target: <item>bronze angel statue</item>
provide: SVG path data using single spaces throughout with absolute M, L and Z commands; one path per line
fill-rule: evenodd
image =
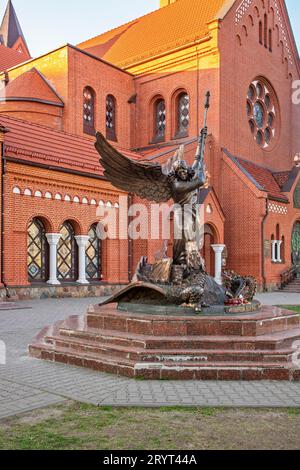
M 100 162 L 103 167 L 106 178 L 116 187 L 129 193 L 133 193 L 143 199 L 159 203 L 166 202 L 173 200 L 175 209 L 174 228 L 176 235 L 174 242 L 173 265 L 185 265 L 199 263 L 199 268 L 202 262 L 199 252 L 199 233 L 197 229 L 197 203 L 199 199 L 200 189 L 208 186 L 208 176 L 204 160 L 205 143 L 207 136 L 207 129 L 206 122 L 210 95 L 209 91 L 206 96 L 205 113 L 205 125 L 201 132 L 193 166 L 189 166 L 184 159 L 184 146 L 181 146 L 174 156 L 163 166 L 157 163 L 135 161 L 126 157 L 108 143 L 101 133 L 97 133 L 96 148 L 101 157 Z
M 209 105 L 209 95 L 208 91 L 206 104 L 205 125 L 201 132 L 194 164 L 190 167 L 184 159 L 184 146 L 181 146 L 174 156 L 164 166 L 157 163 L 144 162 L 131 160 L 110 145 L 101 133 L 96 134 L 96 148 L 101 157 L 100 161 L 106 177 L 115 187 L 138 196 L 149 201 L 160 203 L 173 200 L 174 204 L 175 224 L 174 231 L 177 237 L 174 241 L 173 265 L 188 265 L 189 261 L 195 264 L 195 253 L 199 254 L 198 261 L 201 265 L 202 260 L 200 260 L 198 234 L 195 225 L 197 221 L 196 206 L 199 199 L 199 190 L 208 186 L 208 176 L 204 160 L 205 143 L 207 135 L 206 118 Z
M 175 225 L 177 218 L 177 222 L 183 229 L 176 232 L 181 231 L 181 236 L 177 236 L 174 242 L 174 253 L 173 260 L 174 264 L 181 264 L 185 261 L 188 244 L 195 242 L 193 234 L 195 233 L 195 227 L 191 230 L 186 226 L 179 219 L 184 213 L 187 218 L 189 213 L 189 208 L 194 209 L 197 203 L 198 191 L 202 188 L 207 187 L 207 174 L 204 163 L 199 159 L 195 159 L 194 165 L 190 167 L 183 158 L 184 148 L 182 145 L 176 153 L 174 157 L 170 159 L 166 166 L 150 163 L 135 161 L 128 158 L 123 155 L 108 143 L 101 133 L 97 133 L 97 137 L 96 148 L 101 157 L 100 162 L 104 169 L 104 173 L 107 179 L 116 187 L 129 193 L 133 193 L 143 199 L 160 203 L 171 200 L 175 203 L 175 207 L 179 205 L 183 212 L 178 211 L 178 219 L 175 212 Z M 194 216 L 191 220 L 195 221 Z

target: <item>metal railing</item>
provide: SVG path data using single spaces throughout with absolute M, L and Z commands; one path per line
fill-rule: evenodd
M 297 275 L 300 270 L 298 265 L 294 265 L 288 270 L 281 274 L 281 286 L 282 288 L 286 286 L 292 282 L 297 276 Z

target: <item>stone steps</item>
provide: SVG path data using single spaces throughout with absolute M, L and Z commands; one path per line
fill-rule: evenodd
M 281 292 L 294 293 L 299 293 L 300 295 L 300 278 L 298 278 L 296 279 L 281 289 Z
M 295 349 L 292 344 L 300 338 L 300 322 L 298 314 L 272 307 L 266 307 L 256 313 L 244 315 L 205 316 L 197 315 L 187 317 L 146 315 L 120 312 L 112 306 L 90 308 L 85 316 L 74 316 L 51 327 L 45 327 L 30 347 L 30 354 L 35 358 L 136 378 L 159 379 L 214 380 L 300 380 L 300 372 L 293 363 Z
M 280 309 L 276 307 L 266 307 L 257 314 L 253 314 L 229 316 L 209 316 L 205 317 L 200 315 L 191 317 L 141 315 L 143 314 L 129 314 L 121 313 L 110 306 L 108 306 L 97 311 L 88 311 L 86 321 L 89 328 L 130 333 L 136 333 L 155 336 L 159 336 L 163 335 L 168 336 L 214 336 L 218 335 L 225 336 L 257 336 L 293 329 L 299 326 L 299 317 L 292 312 Z
M 253 351 L 219 350 L 210 350 L 200 349 L 192 350 L 164 349 L 150 350 L 140 349 L 133 347 L 126 347 L 109 344 L 97 344 L 79 340 L 66 340 L 59 337 L 54 339 L 54 347 L 55 351 L 76 354 L 84 354 L 103 357 L 103 356 L 112 358 L 129 360 L 141 362 L 215 362 L 231 362 L 235 361 L 248 362 L 263 362 L 286 363 L 291 361 L 294 349 L 290 348 L 270 351 L 257 350 Z
M 289 330 L 268 335 L 243 337 L 237 336 L 195 336 L 191 337 L 183 336 L 161 336 L 154 337 L 146 335 L 130 334 L 115 331 L 101 330 L 94 330 L 76 331 L 63 328 L 59 330 L 59 338 L 65 341 L 68 339 L 77 339 L 90 344 L 98 343 L 97 344 L 127 347 L 132 347 L 147 350 L 167 350 L 171 349 L 192 351 L 201 349 L 210 350 L 233 350 L 237 351 L 244 350 L 248 351 L 259 350 L 275 350 L 279 348 L 288 348 L 295 340 L 300 339 L 300 328 Z M 53 343 L 53 338 L 46 337 L 45 339 L 49 344 Z
M 133 378 L 175 380 L 300 380 L 300 369 L 296 370 L 291 362 L 282 364 L 274 362 L 250 362 L 238 361 L 226 362 L 222 361 L 214 362 L 179 362 L 149 363 L 137 362 L 133 360 L 115 358 L 89 354 L 74 354 L 64 350 L 56 351 L 50 351 L 45 348 L 36 348 L 31 345 L 30 350 L 32 356 L 49 361 L 93 369 L 94 370 Z

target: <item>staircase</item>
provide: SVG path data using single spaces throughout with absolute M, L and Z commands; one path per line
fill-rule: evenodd
M 62 363 L 133 378 L 155 379 L 198 380 L 300 380 L 300 370 L 295 363 L 296 342 L 300 340 L 300 324 L 298 314 L 273 307 L 264 307 L 256 313 L 240 315 L 210 316 L 197 315 L 188 317 L 174 316 L 144 315 L 119 311 L 113 306 L 95 306 L 89 308 L 85 316 L 81 317 L 73 316 L 51 327 L 46 327 L 36 338 L 29 348 L 30 355 L 38 359 Z
M 294 280 L 284 287 L 283 287 L 282 291 L 284 292 L 293 293 L 299 293 L 300 295 L 300 278 L 295 278 Z M 300 296 L 299 299 L 300 301 Z
M 290 269 L 281 275 L 281 292 L 294 293 L 299 293 L 300 295 L 300 283 L 299 270 L 299 266 L 292 266 Z

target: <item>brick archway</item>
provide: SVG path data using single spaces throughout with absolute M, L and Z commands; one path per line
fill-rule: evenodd
M 219 241 L 217 232 L 215 228 L 212 224 L 208 223 L 204 227 L 204 240 L 203 247 L 201 251 L 202 257 L 203 255 L 205 262 L 206 270 L 213 278 L 215 275 L 215 255 L 214 250 L 210 247 L 214 244 L 217 244 Z

